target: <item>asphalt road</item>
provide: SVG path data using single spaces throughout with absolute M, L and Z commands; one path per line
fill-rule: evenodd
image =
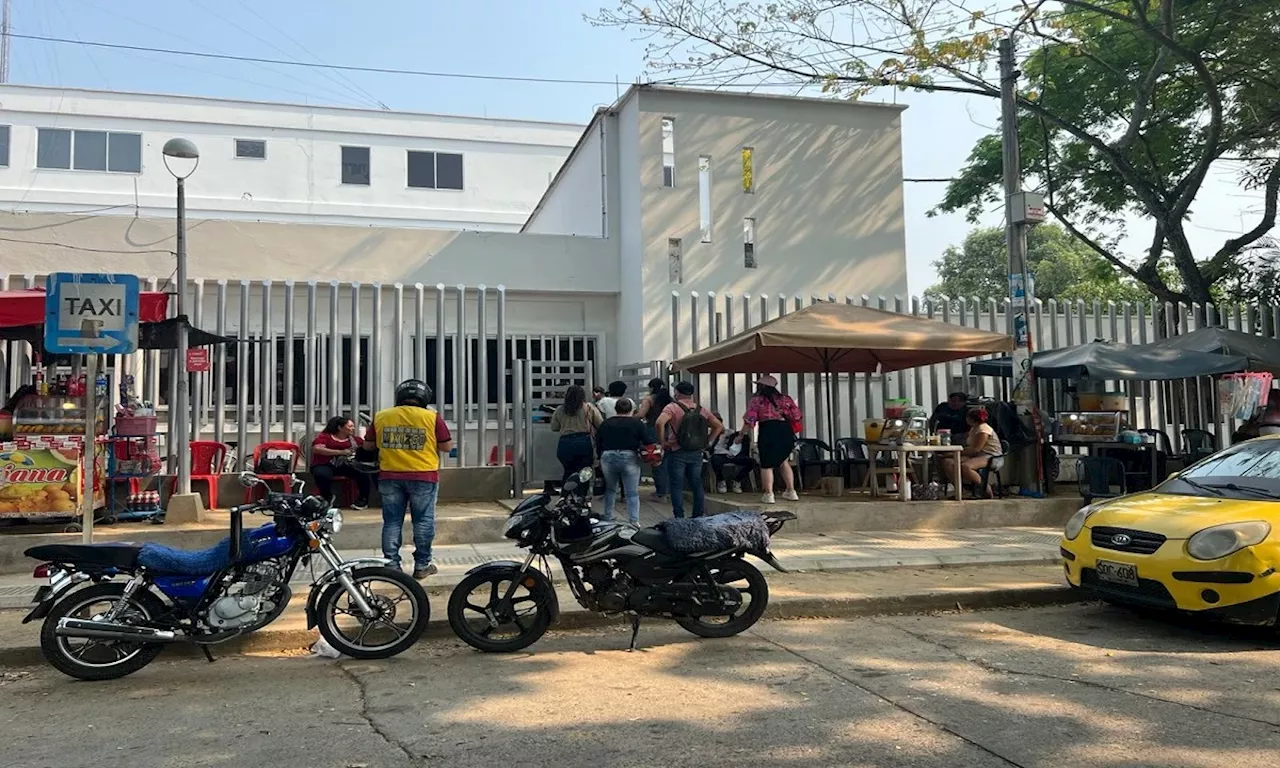
M 645 624 L 642 652 L 626 653 L 626 631 L 612 629 L 550 635 L 526 654 L 484 657 L 452 641 L 425 642 L 395 661 L 373 663 L 280 656 L 158 662 L 129 679 L 103 684 L 76 683 L 44 668 L 0 670 L 0 724 L 7 767 L 185 768 L 235 766 L 370 768 L 416 766 L 822 766 L 1135 766 L 1274 767 L 1280 751 L 1280 644 L 1269 633 L 1205 629 L 1137 616 L 1116 608 L 1087 604 L 1053 608 L 850 620 L 768 622 L 739 639 L 699 640 L 659 621 Z

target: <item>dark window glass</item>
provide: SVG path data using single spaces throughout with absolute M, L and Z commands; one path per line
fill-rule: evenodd
M 343 184 L 360 185 L 370 185 L 371 181 L 370 158 L 370 149 L 366 147 L 341 147 L 342 170 L 342 176 L 341 180 Z
M 266 145 L 264 140 L 246 140 L 236 139 L 235 144 L 236 158 L 261 159 L 265 159 Z
M 141 154 L 141 135 L 132 133 L 110 133 L 108 139 L 108 163 L 107 170 L 114 172 L 140 173 L 142 161 Z
M 40 128 L 38 132 L 37 161 L 37 168 L 64 169 L 71 169 L 71 130 L 62 129 Z
M 438 189 L 462 190 L 464 188 L 463 181 L 463 158 L 462 154 L 444 153 L 436 153 L 436 185 Z
M 421 188 L 432 189 L 436 188 L 436 152 L 408 151 L 407 156 L 407 185 L 412 188 Z
M 99 131 L 86 131 L 76 130 L 74 134 L 74 142 L 73 167 L 77 170 L 107 171 L 107 133 Z

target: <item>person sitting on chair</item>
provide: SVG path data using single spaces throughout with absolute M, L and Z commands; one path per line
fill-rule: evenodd
M 985 409 L 973 409 L 966 414 L 967 438 L 960 460 L 960 466 L 963 482 L 967 485 L 978 487 L 982 485 L 980 471 L 986 468 L 992 457 L 1002 455 L 1002 449 L 998 435 L 992 427 L 987 423 L 988 415 Z M 955 458 L 948 458 L 943 461 L 944 470 L 948 479 L 953 478 L 955 470 Z M 994 498 L 993 492 L 989 486 L 986 490 L 986 498 Z
M 757 462 L 751 458 L 746 441 L 737 442 L 737 433 L 726 432 L 721 434 L 712 447 L 710 462 L 716 481 L 718 493 L 735 493 L 750 492 L 752 486 L 751 475 L 757 466 Z M 726 466 L 736 470 L 736 477 L 731 481 L 727 481 L 725 473 Z M 715 413 L 716 418 L 721 418 L 720 413 Z
M 357 497 L 352 508 L 359 510 L 367 508 L 371 489 L 371 479 L 367 473 L 359 471 L 349 463 L 356 457 L 359 444 L 355 437 L 355 426 L 353 420 L 345 416 L 336 416 L 328 420 L 325 428 L 313 439 L 311 454 L 311 469 L 319 494 L 334 503 L 333 484 L 335 477 L 350 478 L 357 486 Z

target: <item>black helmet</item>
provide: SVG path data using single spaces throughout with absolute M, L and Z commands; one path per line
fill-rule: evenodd
M 426 408 L 433 399 L 433 390 L 427 383 L 418 379 L 409 379 L 399 384 L 395 390 L 395 405 L 414 405 Z

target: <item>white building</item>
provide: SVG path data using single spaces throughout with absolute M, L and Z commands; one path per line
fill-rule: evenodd
M 181 135 L 194 141 L 201 150 L 201 164 L 187 192 L 190 218 L 365 226 L 518 231 L 582 130 L 578 125 L 212 99 L 0 84 L 0 207 L 30 213 L 98 211 L 170 219 L 174 204 L 173 180 L 165 170 L 161 150 L 166 139 Z
M 601 381 L 620 364 L 672 357 L 672 292 L 712 292 L 725 297 L 894 296 L 906 293 L 900 106 L 634 86 L 585 128 L 554 124 L 8 86 L 0 86 L 0 137 L 5 138 L 0 185 L 0 271 L 10 286 L 34 284 L 48 271 L 124 271 L 165 280 L 173 271 L 173 179 L 164 168 L 159 148 L 174 135 L 190 138 L 201 148 L 201 167 L 187 180 L 190 268 L 202 301 L 193 317 L 202 326 L 275 339 L 282 350 L 287 316 L 295 338 L 303 327 L 305 283 L 317 280 L 320 336 L 334 329 L 343 339 L 340 367 L 356 366 L 366 384 L 358 395 L 345 384 L 337 402 L 375 403 L 364 391 L 388 392 L 394 378 L 435 364 L 416 344 L 419 334 L 436 335 L 435 285 L 504 286 L 509 358 L 537 354 L 545 359 L 591 359 Z M 729 315 L 699 320 L 705 339 L 743 326 Z M 457 337 L 455 290 L 450 289 L 444 334 Z M 478 333 L 473 293 L 462 312 L 468 337 Z M 294 305 L 286 310 L 284 281 L 297 282 Z M 417 323 L 417 284 L 425 284 L 421 325 Z M 242 295 L 250 309 L 247 329 L 240 326 Z M 490 335 L 497 331 L 491 310 L 485 321 Z M 485 356 L 492 379 L 495 346 Z M 276 398 L 291 396 L 277 384 Z

